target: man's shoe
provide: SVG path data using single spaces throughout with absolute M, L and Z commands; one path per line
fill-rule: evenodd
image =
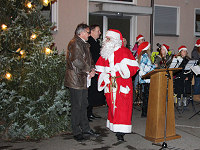
M 88 121 L 90 122 L 94 122 L 93 121 L 92 119 L 88 117 Z
M 91 115 L 87 117 L 89 118 L 88 119 L 92 120 L 96 118 L 92 115 Z
M 94 118 L 102 118 L 99 116 L 97 116 L 93 114 L 91 116 Z
M 100 116 L 96 116 L 93 114 L 91 115 L 89 115 L 88 118 L 91 119 L 95 119 L 102 118 Z
M 118 133 L 120 132 L 116 133 L 117 139 L 119 141 L 124 141 L 124 135 L 126 134 L 122 133 Z
M 88 135 L 98 137 L 100 135 L 92 130 L 90 130 L 86 132 L 83 132 L 83 135 Z
M 85 140 L 82 134 L 77 134 L 79 135 L 75 135 L 74 138 L 76 141 L 80 142 L 84 140 Z

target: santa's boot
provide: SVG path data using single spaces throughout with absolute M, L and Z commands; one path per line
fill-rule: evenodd
M 116 133 L 117 139 L 119 141 L 124 141 L 124 137 L 125 133 L 119 132 Z
M 186 107 L 187 105 L 187 97 L 183 97 L 183 106 Z
M 180 98 L 177 99 L 178 103 L 178 107 L 181 107 L 182 103 L 182 99 Z

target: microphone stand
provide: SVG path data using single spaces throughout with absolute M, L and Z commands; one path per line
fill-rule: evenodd
M 168 103 L 168 89 L 169 79 L 171 79 L 171 77 L 168 69 L 169 69 L 166 64 L 166 61 L 164 61 L 165 66 L 166 70 L 166 75 L 165 75 L 167 78 L 167 82 L 166 95 L 166 99 L 165 110 L 166 108 L 165 113 L 165 121 L 164 136 L 164 141 L 161 146 L 161 144 L 152 143 L 152 145 L 155 145 L 163 147 L 159 150 L 161 150 L 165 148 L 169 148 L 167 147 L 166 138 L 166 134 L 167 120 L 167 111 L 168 105 L 167 107 Z
M 177 62 L 174 68 L 176 68 L 177 64 L 178 66 L 179 61 L 177 58 Z

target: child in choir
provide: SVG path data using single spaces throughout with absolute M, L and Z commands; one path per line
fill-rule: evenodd
M 172 59 L 170 59 L 170 57 L 168 53 L 169 49 L 169 46 L 165 44 L 163 44 L 160 48 L 159 53 L 160 54 L 155 56 L 155 60 L 154 64 L 157 64 L 158 68 L 165 68 L 169 67 L 169 66 L 171 63 Z
M 145 41 L 145 39 L 143 35 L 139 34 L 136 38 L 136 42 L 132 50 L 132 52 L 135 58 L 139 57 L 138 56 L 137 54 L 139 53 L 137 53 L 139 45 Z
M 156 66 L 151 63 L 150 56 L 150 43 L 148 42 L 143 42 L 138 48 L 138 61 L 140 70 L 139 73 L 139 82 L 142 86 L 143 90 L 142 99 L 143 99 L 142 112 L 141 117 L 146 117 L 147 115 L 147 110 L 148 102 L 150 79 L 142 79 L 142 76 L 153 70 Z
M 188 56 L 188 54 L 187 47 L 183 45 L 179 47 L 178 50 L 177 59 L 182 63 L 178 67 L 183 69 L 179 71 L 175 73 L 174 72 L 175 77 L 174 81 L 175 91 L 174 91 L 177 95 L 178 106 L 182 106 L 183 103 L 183 106 L 187 106 L 187 94 L 189 94 L 191 93 L 191 89 L 192 71 L 190 70 L 184 70 L 186 66 L 190 59 Z M 182 99 L 181 97 L 182 94 Z

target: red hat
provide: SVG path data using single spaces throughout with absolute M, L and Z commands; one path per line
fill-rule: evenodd
M 111 38 L 117 39 L 121 39 L 123 42 L 123 38 L 122 35 L 120 31 L 115 29 L 110 29 L 106 32 L 106 36 L 113 37 Z
M 146 41 L 146 42 L 141 43 L 138 48 L 138 52 L 137 50 L 138 55 L 142 52 L 140 51 L 148 50 L 150 46 L 150 43 Z
M 200 47 L 200 40 L 199 38 L 196 42 L 195 46 L 198 47 Z
M 168 45 L 164 44 L 161 46 L 165 49 L 166 53 L 168 53 L 169 47 Z
M 140 34 L 136 37 L 136 40 L 137 42 L 142 39 L 144 39 L 144 36 Z
M 183 45 L 178 48 L 178 52 L 181 52 L 183 50 L 187 51 L 187 47 Z

